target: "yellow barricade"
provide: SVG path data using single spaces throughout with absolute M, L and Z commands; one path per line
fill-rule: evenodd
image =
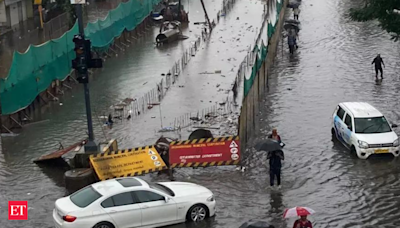
M 166 165 L 158 153 L 154 146 L 146 146 L 144 147 L 108 152 L 99 154 L 91 155 L 89 159 L 90 159 L 91 164 L 100 180 L 105 180 L 114 178 L 123 177 L 136 176 L 146 174 L 151 172 L 155 172 L 167 169 Z
M 118 151 L 118 147 L 117 140 L 115 139 L 111 139 L 113 140 L 110 140 L 106 147 L 104 147 L 102 152 L 105 153 L 107 153 L 113 151 Z

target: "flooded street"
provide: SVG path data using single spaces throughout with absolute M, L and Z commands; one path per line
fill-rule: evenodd
M 268 190 L 268 165 L 265 153 L 251 150 L 248 170 L 244 173 L 235 171 L 234 167 L 215 167 L 204 169 L 179 169 L 175 178 L 179 181 L 189 181 L 201 184 L 211 189 L 216 195 L 218 211 L 216 217 L 196 226 L 192 224 L 179 224 L 172 228 L 236 228 L 249 219 L 266 219 L 277 227 L 291 227 L 294 220 L 282 220 L 284 208 L 296 206 L 309 206 L 318 212 L 311 219 L 316 227 L 394 227 L 400 224 L 400 196 L 398 192 L 400 185 L 400 168 L 398 159 L 373 157 L 366 161 L 352 157 L 344 147 L 333 140 L 330 133 L 332 112 L 339 102 L 350 101 L 368 101 L 386 115 L 391 122 L 400 124 L 400 112 L 396 109 L 399 104 L 397 93 L 399 89 L 400 51 L 399 45 L 390 41 L 390 37 L 374 23 L 358 23 L 349 21 L 347 15 L 348 9 L 358 5 L 355 1 L 302 0 L 300 17 L 302 29 L 299 35 L 299 50 L 290 58 L 285 40 L 278 48 L 276 64 L 270 77 L 269 91 L 261 105 L 258 135 L 260 139 L 267 136 L 272 127 L 277 127 L 282 139 L 286 143 L 283 170 L 283 188 L 279 192 Z M 82 88 L 78 87 L 62 97 L 63 106 L 55 105 L 45 107 L 37 117 L 46 121 L 28 126 L 16 137 L 3 137 L 3 150 L 0 154 L 0 218 L 4 221 L 2 227 L 52 227 L 51 212 L 54 206 L 54 201 L 67 193 L 63 185 L 63 171 L 55 168 L 41 168 L 31 162 L 34 158 L 57 149 L 59 141 L 67 145 L 85 137 L 86 121 Z M 148 44 L 154 42 L 155 29 L 118 57 L 107 60 L 105 68 L 91 82 L 91 97 L 96 139 L 103 141 L 110 138 L 117 138 L 120 147 L 125 148 L 154 143 L 158 136 L 153 134 L 159 127 L 159 109 L 154 109 L 141 118 L 133 120 L 127 124 L 118 124 L 110 131 L 103 131 L 96 116 L 108 114 L 111 105 L 127 97 L 141 96 L 160 81 L 160 73 L 165 73 L 180 56 L 194 37 L 159 50 Z M 262 6 L 260 2 L 238 0 L 233 11 L 218 24 L 210 40 L 189 64 L 188 69 L 179 79 L 178 85 L 197 81 L 199 86 L 173 87 L 162 105 L 164 127 L 177 116 L 204 108 L 226 98 L 226 92 L 215 92 L 217 83 L 226 91 L 233 81 L 237 67 L 247 53 L 239 51 L 246 50 L 254 41 L 256 30 L 248 32 L 236 45 L 222 43 L 221 37 L 235 36 L 251 26 L 259 27 Z M 28 200 L 29 221 L 7 221 L 7 204 L 8 200 Z M 377 53 L 381 54 L 387 67 L 383 70 L 385 78 L 381 84 L 376 84 L 371 63 Z M 191 24 L 204 18 L 198 1 L 190 8 L 190 13 L 199 15 L 197 19 L 192 19 L 188 34 L 198 32 Z M 226 77 L 226 81 L 219 75 L 198 75 L 201 71 L 221 70 Z M 219 1 L 209 13 L 212 19 L 221 6 Z M 183 98 L 199 96 L 203 97 L 194 102 Z M 145 179 L 159 180 L 154 173 Z M 209 81 L 210 91 L 201 91 Z

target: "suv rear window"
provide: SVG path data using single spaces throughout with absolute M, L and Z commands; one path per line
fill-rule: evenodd
M 70 200 L 77 206 L 81 208 L 85 208 L 86 207 L 101 197 L 102 195 L 96 191 L 95 190 L 92 186 L 88 186 L 74 193 L 70 196 Z

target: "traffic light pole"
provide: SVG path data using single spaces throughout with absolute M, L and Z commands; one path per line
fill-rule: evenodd
M 87 143 L 86 143 L 84 148 L 86 153 L 94 152 L 98 152 L 98 147 L 94 140 L 93 126 L 92 121 L 91 109 L 90 100 L 90 96 L 88 84 L 86 81 L 84 84 L 83 82 L 84 88 L 85 102 L 86 108 L 87 122 L 88 130 L 88 134 L 89 138 Z M 82 11 L 82 4 L 76 4 L 76 12 L 78 19 L 79 33 L 82 38 L 84 38 L 83 14 Z M 88 76 L 86 71 L 86 75 L 81 75 L 87 78 Z M 84 51 L 86 52 L 91 51 L 85 49 Z

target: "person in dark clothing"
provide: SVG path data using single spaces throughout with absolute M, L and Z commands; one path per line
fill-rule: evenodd
M 378 79 L 378 71 L 380 71 L 381 75 L 382 80 L 383 78 L 383 74 L 382 63 L 385 68 L 385 65 L 382 58 L 381 57 L 379 53 L 374 59 L 371 64 L 375 64 L 376 79 Z
M 307 218 L 307 216 L 301 216 L 300 219 L 296 220 L 294 224 L 293 228 L 312 228 L 312 224 Z
M 268 152 L 267 159 L 269 159 L 270 171 L 270 186 L 273 187 L 274 185 L 274 181 L 276 175 L 277 181 L 277 183 L 279 190 L 281 186 L 281 169 L 282 163 L 281 165 L 281 160 L 284 160 L 284 154 L 282 150 L 277 150 L 279 151 L 274 151 Z
M 297 35 L 295 31 L 293 30 L 291 30 L 288 35 L 288 43 L 290 54 L 294 54 L 295 46 L 296 48 L 297 50 L 297 41 L 296 37 Z

